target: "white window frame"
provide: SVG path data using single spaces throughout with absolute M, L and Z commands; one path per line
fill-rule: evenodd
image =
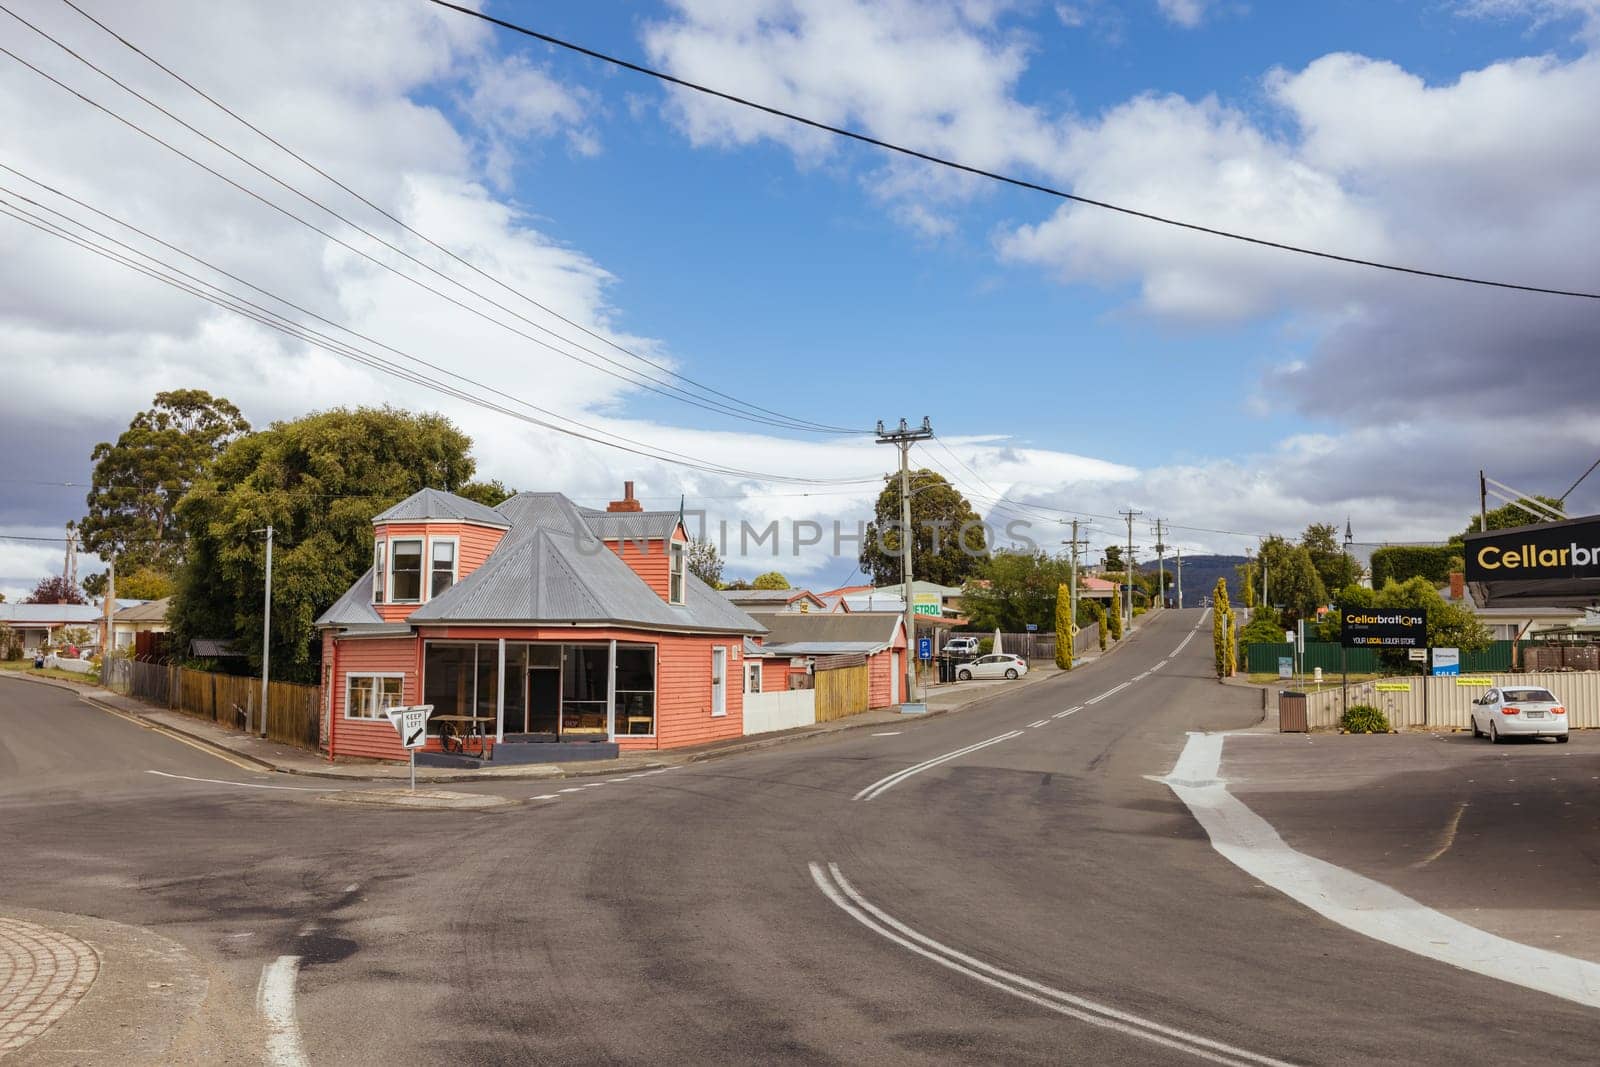
M 426 548 L 426 579 L 423 592 L 427 601 L 433 597 L 433 579 L 435 568 L 435 562 L 433 556 L 434 544 L 448 543 L 453 546 L 451 570 L 451 588 L 460 581 L 460 536 L 439 536 L 429 538 Z
M 374 715 L 351 715 L 353 681 L 370 679 L 380 684 L 375 686 L 373 691 L 375 700 L 381 698 L 381 683 L 391 679 L 398 680 L 400 687 L 400 704 L 390 706 L 402 706 L 404 701 L 404 686 L 405 674 L 401 672 L 351 672 L 346 675 L 345 690 L 345 702 L 342 719 L 364 722 L 387 722 L 380 707 L 373 707 Z
M 386 604 L 387 579 L 387 539 L 381 538 L 375 540 L 373 574 L 372 604 L 381 605 Z
M 420 536 L 393 537 L 389 538 L 387 581 L 389 597 L 388 603 L 409 605 L 424 603 L 429 574 L 427 538 Z M 396 553 L 394 549 L 395 545 L 414 542 L 419 545 L 419 560 L 421 571 L 419 578 L 419 597 L 415 599 L 400 599 L 394 596 L 394 566 Z
M 745 682 L 744 691 L 746 695 L 754 693 L 759 695 L 762 691 L 762 661 L 757 659 L 747 657 L 744 661 L 744 668 Z M 755 682 L 752 689 L 752 678 Z
M 687 577 L 687 553 L 685 544 L 675 541 L 669 541 L 669 579 L 668 602 L 675 605 L 683 605 L 686 601 Z
M 727 698 L 728 694 L 727 673 L 730 658 L 727 646 L 713 645 L 711 652 L 711 669 L 712 691 L 711 717 L 725 717 L 727 713 Z M 718 686 L 718 664 L 721 659 L 721 684 Z

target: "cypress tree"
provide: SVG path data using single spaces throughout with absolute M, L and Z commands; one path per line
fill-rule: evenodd
M 1071 616 L 1071 590 L 1067 584 L 1059 584 L 1055 616 L 1056 643 L 1055 654 L 1056 665 L 1063 670 L 1071 670 L 1073 663 L 1074 641 L 1072 633 L 1074 622 Z

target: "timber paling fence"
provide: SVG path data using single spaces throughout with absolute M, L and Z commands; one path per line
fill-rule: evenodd
M 193 670 L 178 665 L 112 658 L 102 671 L 102 682 L 108 688 L 136 698 L 235 728 L 240 725 L 234 706 L 247 710 L 251 724 L 259 729 L 260 679 Z M 268 686 L 267 739 L 316 750 L 319 742 L 321 687 L 271 681 Z
M 870 703 L 870 671 L 864 655 L 817 656 L 814 668 L 815 722 L 832 721 L 868 711 Z
M 1349 685 L 1348 705 L 1366 704 L 1380 708 L 1395 729 L 1420 726 L 1467 728 L 1472 702 L 1492 688 L 1531 686 L 1549 689 L 1566 706 L 1569 728 L 1600 728 L 1600 672 L 1565 672 L 1465 674 L 1458 676 L 1400 676 Z M 1306 695 L 1308 726 L 1313 729 L 1337 727 L 1347 699 L 1340 686 Z

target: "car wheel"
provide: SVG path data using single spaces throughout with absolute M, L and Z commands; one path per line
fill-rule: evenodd
M 1492 744 L 1501 744 L 1501 739 L 1496 724 L 1491 720 L 1489 728 L 1489 737 Z
M 1570 734 L 1561 734 L 1556 737 L 1557 743 L 1568 743 Z
M 1469 722 L 1472 739 L 1476 739 L 1482 736 L 1481 732 L 1478 727 L 1475 715 L 1469 715 Z
M 962 670 L 957 672 L 957 678 L 962 681 L 971 680 L 972 676 L 971 672 L 966 670 Z
M 1011 669 L 1007 669 L 1005 673 L 1005 678 L 1009 680 L 1015 680 L 1018 676 L 1018 672 L 1013 668 Z

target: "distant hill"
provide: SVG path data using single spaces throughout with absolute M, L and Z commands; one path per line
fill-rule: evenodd
M 1184 603 L 1186 607 L 1198 606 L 1201 597 L 1210 596 L 1219 577 L 1226 580 L 1230 602 L 1236 605 L 1241 603 L 1240 586 L 1235 568 L 1246 562 L 1246 557 L 1226 555 L 1202 555 L 1198 556 L 1185 556 L 1183 560 L 1183 583 Z M 1159 568 L 1156 560 L 1137 564 L 1141 573 L 1153 573 Z M 1173 569 L 1173 561 L 1170 557 L 1166 562 L 1168 571 Z

